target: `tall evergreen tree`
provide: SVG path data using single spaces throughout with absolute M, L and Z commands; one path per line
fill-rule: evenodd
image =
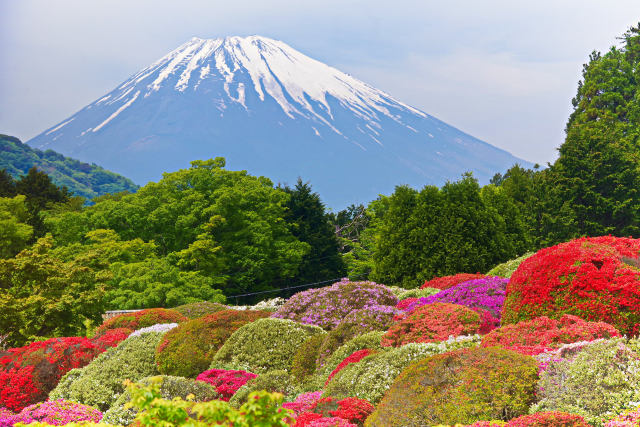
M 17 193 L 16 194 L 15 182 L 12 176 L 8 173 L 6 169 L 0 169 L 0 197 L 14 197 Z
M 298 271 L 297 275 L 286 282 L 295 285 L 340 278 L 346 273 L 345 265 L 339 252 L 339 243 L 333 226 L 318 193 L 313 192 L 309 183 L 304 183 L 299 177 L 294 188 L 287 186 L 282 188 L 290 197 L 286 205 L 288 209 L 285 219 L 292 225 L 291 232 L 299 241 L 309 244 L 311 248 L 310 252 L 304 257 Z

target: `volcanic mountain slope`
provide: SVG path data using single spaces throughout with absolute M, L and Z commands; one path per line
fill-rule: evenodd
M 194 38 L 134 75 L 111 92 L 29 141 L 30 145 L 42 149 L 52 149 L 88 162 L 97 162 L 142 184 L 160 178 L 162 173 L 188 167 L 191 160 L 224 156 L 230 169 L 246 169 L 251 174 L 267 176 L 276 182 L 294 183 L 298 176 L 310 181 L 329 206 L 339 208 L 354 202 L 367 202 L 381 193 L 391 193 L 395 185 L 406 184 L 418 187 L 457 179 L 464 171 L 471 171 L 482 183 L 515 163 L 528 164 L 506 152 L 477 139 L 338 70 L 308 57 L 282 42 L 258 36 L 215 39 Z

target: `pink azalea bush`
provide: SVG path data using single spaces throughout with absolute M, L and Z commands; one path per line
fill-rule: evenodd
M 246 371 L 235 370 L 211 369 L 203 372 L 197 376 L 196 380 L 207 383 L 215 387 L 217 392 L 221 395 L 220 400 L 228 401 L 236 392 L 236 391 L 250 380 L 257 377 L 257 375 Z
M 307 324 L 315 325 L 327 330 L 331 330 L 337 327 L 349 312 L 369 306 L 382 305 L 394 307 L 398 303 L 398 299 L 388 287 L 374 282 L 353 282 L 343 279 L 342 281 L 323 288 L 312 289 L 295 294 L 271 316 L 277 318 L 288 319 Z
M 18 423 L 22 423 L 27 424 L 35 422 L 40 422 L 47 423 L 51 425 L 64 425 L 73 422 L 79 422 L 83 421 L 94 422 L 99 422 L 102 418 L 102 413 L 97 409 L 93 407 L 60 399 L 60 400 L 47 401 L 34 404 L 26 407 L 19 413 L 14 415 L 9 414 L 5 415 L 0 409 L 0 427 L 10 427 Z
M 293 402 L 285 402 L 282 406 L 293 411 L 296 417 L 302 413 L 308 412 L 321 397 L 323 392 L 321 391 L 317 391 L 313 392 L 309 392 L 303 393 L 297 396 Z

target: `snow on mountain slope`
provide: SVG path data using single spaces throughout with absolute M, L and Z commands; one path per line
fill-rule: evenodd
M 483 182 L 517 162 L 527 164 L 507 153 L 460 131 L 334 68 L 306 56 L 282 42 L 258 36 L 217 39 L 194 38 L 134 75 L 110 93 L 28 142 L 37 148 L 50 148 L 86 161 L 97 162 L 142 184 L 160 178 L 162 172 L 185 168 L 194 159 L 224 156 L 230 169 L 247 169 L 250 173 L 264 175 L 277 182 L 293 183 L 298 176 L 310 181 L 330 206 L 341 207 L 352 202 L 367 202 L 381 193 L 390 193 L 397 184 L 420 186 L 458 179 L 461 173 L 470 170 Z

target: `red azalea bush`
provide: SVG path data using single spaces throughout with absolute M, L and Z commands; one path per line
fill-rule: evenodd
M 572 315 L 565 315 L 558 320 L 553 319 L 543 316 L 527 321 L 520 322 L 514 325 L 505 325 L 483 336 L 481 346 L 486 347 L 498 346 L 529 355 L 536 355 L 552 349 L 558 348 L 565 344 L 583 341 L 592 341 L 599 338 L 608 338 L 621 336 L 619 331 L 613 326 L 603 322 L 589 322 Z
M 85 366 L 96 356 L 105 350 L 104 344 L 99 345 L 92 341 L 85 338 L 75 337 L 66 337 L 62 338 L 53 338 L 18 348 L 12 348 L 0 354 L 0 405 L 15 411 L 20 411 L 26 406 L 45 399 L 50 391 L 55 387 L 62 376 L 71 369 Z
M 637 335 L 640 327 L 640 263 L 638 257 L 640 250 L 640 239 L 604 236 L 600 237 L 577 239 L 541 250 L 523 262 L 513 274 L 509 283 L 503 308 L 502 325 L 511 324 L 543 316 L 558 318 L 565 314 L 571 314 L 592 321 L 602 321 L 613 325 L 623 334 Z
M 220 400 L 228 401 L 236 392 L 236 391 L 250 380 L 257 377 L 257 375 L 246 371 L 235 370 L 212 369 L 203 372 L 197 376 L 196 380 L 207 383 L 215 387 L 217 392 L 221 395 Z
M 115 347 L 122 341 L 128 337 L 133 331 L 132 329 L 124 328 L 116 328 L 108 330 L 100 336 L 92 339 L 93 344 L 94 343 L 104 351 L 111 347 Z
M 415 297 L 411 297 L 400 301 L 397 303 L 395 307 L 400 310 L 405 310 L 410 306 L 415 303 L 419 302 L 419 298 Z
M 459 273 L 459 274 L 434 278 L 425 282 L 421 287 L 421 289 L 432 288 L 444 290 L 456 285 L 470 280 L 477 279 L 485 277 L 485 275 L 478 273 L 474 274 L 466 273 Z
M 168 323 L 179 323 L 188 320 L 184 315 L 175 310 L 160 308 L 142 310 L 130 313 L 124 313 L 107 320 L 96 329 L 96 338 L 105 333 L 107 330 L 119 328 L 127 328 L 135 331 L 135 330 L 157 324 Z
M 328 378 L 325 383 L 325 387 L 331 379 L 346 366 L 352 363 L 357 363 L 365 357 L 375 353 L 376 352 L 370 349 L 363 349 L 355 352 L 350 355 L 343 360 L 330 374 Z
M 350 423 L 342 418 L 334 417 L 323 417 L 322 415 L 314 413 L 302 413 L 299 417 L 293 427 L 359 427 L 355 424 Z
M 482 325 L 482 319 L 476 311 L 464 306 L 445 303 L 433 303 L 416 308 L 413 312 L 398 320 L 398 322 L 391 326 L 382 339 L 381 345 L 398 347 L 411 342 L 435 342 L 447 340 L 450 336 L 471 335 L 479 332 Z
M 318 400 L 312 405 L 308 412 L 303 413 L 298 416 L 295 427 L 327 425 L 325 426 L 332 426 L 335 424 L 316 424 L 321 420 L 338 422 L 337 426 L 347 426 L 349 425 L 362 426 L 367 417 L 375 410 L 374 406 L 366 400 L 353 397 L 338 400 L 331 397 L 326 397 Z M 327 420 L 335 417 L 338 420 Z M 340 420 L 344 420 L 347 423 L 341 423 Z
M 515 418 L 509 421 L 506 425 L 508 427 L 590 427 L 583 417 L 578 415 L 561 412 L 540 412 Z

